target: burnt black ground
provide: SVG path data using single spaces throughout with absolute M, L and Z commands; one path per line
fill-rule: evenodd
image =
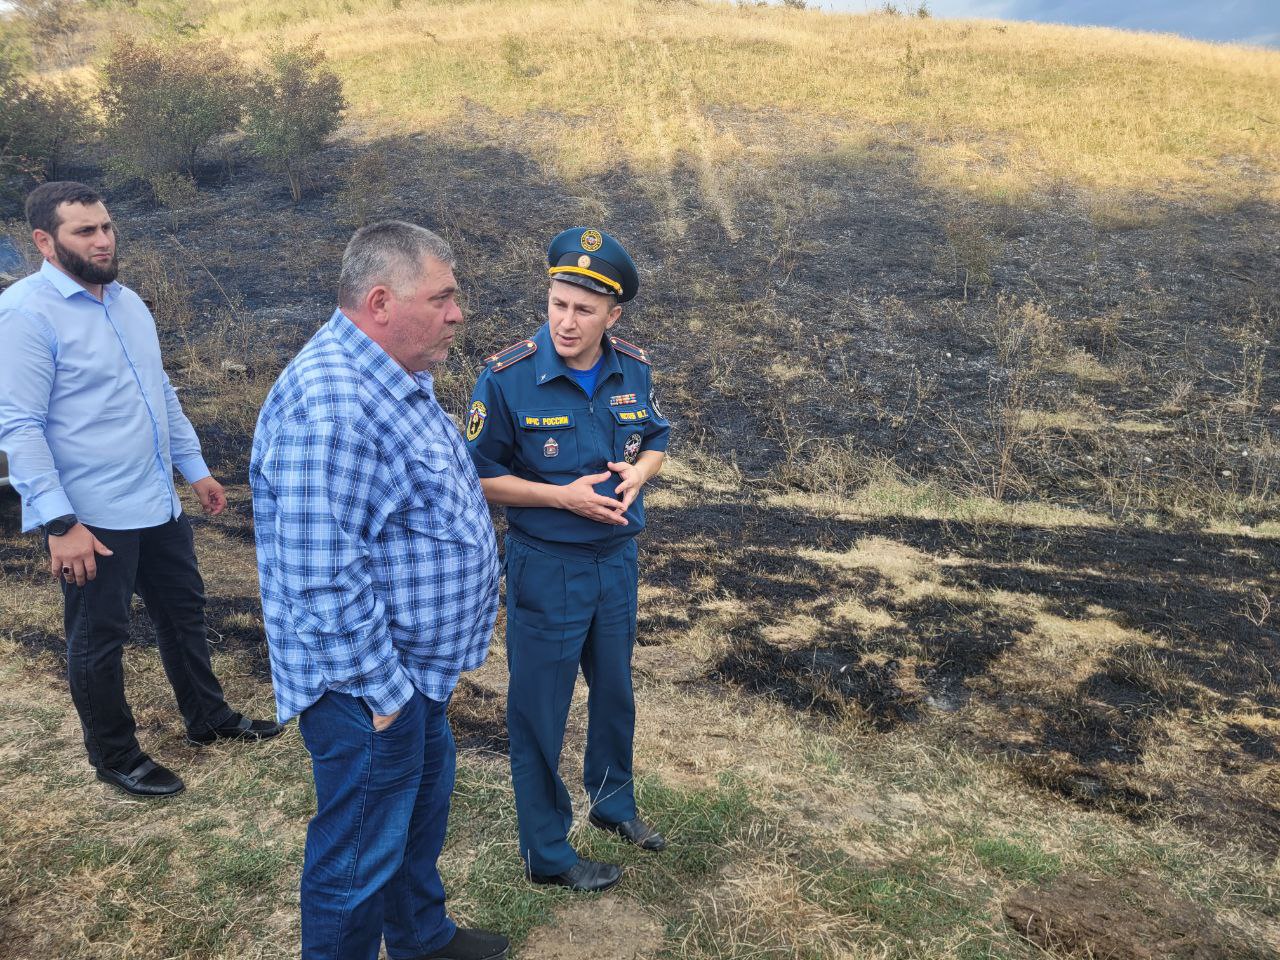
M 1280 632 L 1274 622 L 1253 623 L 1242 610 L 1252 592 L 1280 595 L 1280 571 L 1273 545 L 1259 540 L 1244 547 L 1231 536 L 1163 530 L 1080 528 L 1051 530 L 987 523 L 973 527 L 942 521 L 896 518 L 855 520 L 812 517 L 730 501 L 665 511 L 646 548 L 646 579 L 687 600 L 688 630 L 706 615 L 697 583 L 715 582 L 716 595 L 740 599 L 747 609 L 735 647 L 706 677 L 708 683 L 733 682 L 802 710 L 835 713 L 852 703 L 876 729 L 886 731 L 956 711 L 975 697 L 999 708 L 1005 721 L 994 729 L 961 722 L 952 728 L 980 748 L 1006 756 L 1027 781 L 1080 803 L 1143 818 L 1176 812 L 1214 836 L 1228 835 L 1272 851 L 1280 848 L 1280 810 L 1264 798 L 1218 784 L 1180 782 L 1171 772 L 1146 768 L 1143 755 L 1160 735 L 1154 721 L 1169 717 L 1205 720 L 1214 714 L 1244 711 L 1280 719 Z M 1119 650 L 1076 688 L 1064 688 L 1055 676 L 1010 690 L 993 668 L 1000 658 L 1018 658 L 1031 622 L 994 604 L 927 597 L 908 603 L 877 599 L 882 580 L 874 571 L 834 571 L 800 555 L 805 548 L 840 554 L 871 535 L 908 544 L 925 554 L 963 559 L 934 571 L 942 585 L 963 588 L 980 597 L 988 587 L 1047 599 L 1047 611 L 1069 619 L 1083 616 L 1086 605 L 1103 608 L 1119 625 L 1142 631 L 1154 641 L 1135 651 Z M 762 627 L 785 623 L 800 611 L 824 621 L 839 599 L 852 595 L 887 612 L 904 625 L 887 632 L 826 626 L 809 647 L 784 651 L 762 640 Z M 1273 762 L 1275 745 L 1242 727 L 1216 742 L 1212 762 L 1228 778 L 1250 774 Z M 680 557 L 682 544 L 717 538 L 726 527 L 737 531 L 734 541 L 692 563 Z M 660 610 L 642 614 L 641 631 L 668 632 Z M 914 657 L 918 683 L 905 683 L 900 658 Z
M 701 200 L 698 171 L 679 168 L 667 181 L 625 168 L 570 184 L 552 181 L 516 148 L 416 137 L 334 146 L 318 159 L 312 193 L 293 206 L 285 184 L 241 160 L 226 181 L 220 168 L 205 171 L 200 206 L 173 214 L 156 208 L 142 188 L 114 191 L 109 199 L 122 236 L 123 280 L 157 295 L 130 275 L 131 254 L 150 249 L 191 289 L 196 322 L 182 328 L 157 311 L 171 367 L 190 352 L 245 364 L 248 385 L 263 387 L 332 310 L 338 262 L 351 228 L 340 205 L 343 168 L 363 152 L 383 155 L 388 181 L 373 215 L 401 217 L 437 229 L 455 245 L 469 325 L 441 380 L 442 401 L 461 413 L 481 358 L 534 329 L 545 304 L 545 241 L 562 228 L 592 222 L 603 202 L 606 228 L 624 239 L 642 267 L 642 294 L 617 331 L 653 354 L 665 411 L 675 423 L 672 447 L 733 465 L 763 487 L 823 488 L 824 461 L 807 457 L 814 437 L 843 446 L 855 467 L 882 456 L 910 475 L 956 486 L 971 477 L 955 428 L 981 439 L 991 397 L 1010 376 L 997 360 L 990 330 L 1002 300 L 1036 302 L 1060 325 L 1061 349 L 1085 348 L 1124 377 L 1091 381 L 1046 369 L 1037 376 L 1032 400 L 1043 410 L 1085 405 L 1102 419 L 1152 422 L 1164 433 L 1055 432 L 1019 452 L 1020 496 L 1107 508 L 1100 481 L 1119 477 L 1138 491 L 1174 483 L 1220 497 L 1275 483 L 1275 462 L 1243 454 L 1261 430 L 1275 431 L 1280 403 L 1280 217 L 1260 201 L 1209 211 L 1150 201 L 1151 226 L 1101 230 L 1090 217 L 1089 197 L 1065 189 L 1024 208 L 994 207 L 939 192 L 917 178 L 914 155 L 899 146 L 875 149 L 857 163 L 804 155 L 735 188 L 734 239 Z M 1154 716 L 1197 716 L 1247 705 L 1268 718 L 1280 715 L 1274 679 L 1280 667 L 1275 619 L 1255 625 L 1239 612 L 1255 590 L 1280 601 L 1275 542 L 1206 534 L 1155 496 L 1160 528 L 1050 530 L 912 520 L 837 521 L 761 507 L 744 494 L 655 514 L 646 545 L 646 581 L 691 597 L 694 574 L 712 572 L 719 589 L 746 602 L 753 614 L 705 682 L 734 683 L 806 710 L 836 712 L 852 702 L 882 731 L 955 712 L 955 736 L 1008 757 L 1031 783 L 1136 816 L 1177 811 L 1273 850 L 1280 846 L 1280 812 L 1242 792 L 1201 792 L 1148 775 L 1142 763 Z M 1156 654 L 1173 681 L 1154 691 L 1123 661 L 1073 690 L 1011 696 L 992 675 L 993 663 L 1017 655 L 1025 623 L 994 607 L 918 602 L 889 609 L 907 628 L 893 637 L 825 632 L 803 652 L 772 648 L 760 630 L 803 607 L 821 609 L 830 578 L 796 552 L 803 547 L 843 550 L 865 535 L 886 536 L 934 555 L 955 554 L 971 561 L 942 575 L 957 586 L 1038 592 L 1069 618 L 1095 603 L 1157 638 Z M 250 436 L 216 416 L 197 422 L 212 467 L 224 482 L 245 483 Z M 262 633 L 227 626 L 228 617 L 257 610 L 254 598 L 223 598 L 211 583 L 210 623 L 229 649 L 245 650 L 266 677 Z M 979 233 L 992 243 L 991 284 L 972 283 L 966 298 L 947 229 Z M 1220 768 L 1239 775 L 1274 761 L 1276 747 L 1242 727 L 1218 744 Z M 10 508 L 0 522 L 0 554 L 7 576 L 40 576 Z M 975 698 L 1001 706 L 1010 720 L 1005 730 L 966 729 L 961 708 Z M 171 370 L 189 408 L 237 388 Z M 656 644 L 686 620 L 662 609 L 642 611 L 642 643 Z M 1230 404 L 1242 388 L 1242 344 L 1252 344 L 1262 360 L 1252 405 Z M 667 189 L 681 201 L 686 231 L 677 237 L 662 220 Z M 1237 519 L 1254 522 L 1275 509 L 1274 493 Z M 61 640 L 18 630 L 23 642 L 59 651 Z M 246 545 L 253 533 L 244 519 L 219 528 Z M 909 652 L 917 665 L 908 679 L 901 658 Z M 688 542 L 726 544 L 713 554 Z M 1181 404 L 1165 402 L 1183 381 Z M 779 378 L 776 363 L 799 372 Z

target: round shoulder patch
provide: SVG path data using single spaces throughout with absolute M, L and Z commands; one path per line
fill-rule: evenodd
M 465 435 L 468 442 L 476 440 L 480 435 L 484 427 L 487 416 L 487 407 L 482 401 L 476 400 L 471 405 L 467 422 Z
M 600 249 L 602 242 L 602 237 L 599 231 L 592 229 L 587 229 L 582 235 L 580 239 L 580 245 L 582 249 L 588 252 L 594 252 Z

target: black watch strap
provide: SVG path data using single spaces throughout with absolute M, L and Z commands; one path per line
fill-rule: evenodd
M 49 536 L 63 536 L 68 532 L 79 522 L 75 514 L 68 514 L 56 518 L 43 525 L 43 529 Z

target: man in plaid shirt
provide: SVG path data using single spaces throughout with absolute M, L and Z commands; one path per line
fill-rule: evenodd
M 488 960 L 505 956 L 508 940 L 500 935 L 458 928 L 448 917 L 437 860 L 443 845 L 455 769 L 455 747 L 444 711 L 460 673 L 483 663 L 495 618 L 499 571 L 493 530 L 481 488 L 460 434 L 433 395 L 432 368 L 444 360 L 461 321 L 451 250 L 440 237 L 420 227 L 392 220 L 357 231 L 344 253 L 338 293 L 339 308 L 282 373 L 263 405 L 256 430 L 250 470 L 262 600 L 280 722 L 296 717 L 313 765 L 318 810 L 309 824 L 301 886 L 303 960 L 376 960 L 383 937 L 391 960 Z

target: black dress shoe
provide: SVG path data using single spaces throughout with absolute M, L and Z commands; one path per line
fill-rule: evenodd
M 433 952 L 419 956 L 416 960 L 499 960 L 506 957 L 509 946 L 508 937 L 487 931 L 458 928 L 449 943 Z
M 115 769 L 104 767 L 97 768 L 97 778 L 103 781 L 114 785 L 132 795 L 150 797 L 175 795 L 184 789 L 184 783 L 179 777 L 167 768 L 144 756 L 133 769 L 126 773 Z
M 656 852 L 664 849 L 666 845 L 665 838 L 656 830 L 637 817 L 620 823 L 611 823 L 591 813 L 588 818 L 591 825 L 599 829 L 616 833 L 629 842 L 645 850 Z
M 561 873 L 553 875 L 543 875 L 530 872 L 529 877 L 534 884 L 547 884 L 563 886 L 575 891 L 584 892 L 601 892 L 610 888 L 618 883 L 622 875 L 620 866 L 580 858 L 574 866 Z
M 260 741 L 274 738 L 283 732 L 284 726 L 273 721 L 259 720 L 252 720 L 237 713 L 235 720 L 201 733 L 187 733 L 188 742 L 198 746 L 210 745 L 219 740 L 241 740 Z

